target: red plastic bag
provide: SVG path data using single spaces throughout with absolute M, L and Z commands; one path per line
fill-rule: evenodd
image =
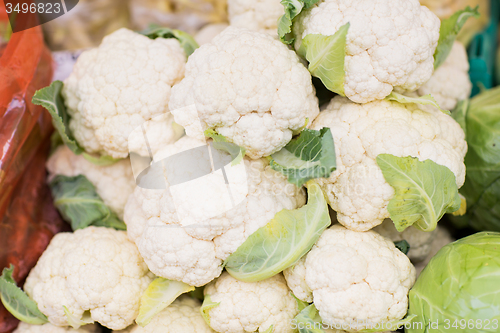
M 50 115 L 41 107 L 30 103 L 35 91 L 50 84 L 53 70 L 50 52 L 44 44 L 40 26 L 14 33 L 6 45 L 0 49 L 0 270 L 12 263 L 16 266 L 14 277 L 17 282 L 21 284 L 44 250 L 55 233 L 67 228 L 53 206 L 49 188 L 46 183 L 45 162 L 48 154 L 50 134 L 53 130 Z M 8 313 L 0 303 L 0 333 L 11 332 L 17 325 L 17 320 Z M 3 2 L 0 1 L 0 22 L 4 23 L 8 20 Z M 37 19 L 34 15 L 23 19 L 30 20 Z

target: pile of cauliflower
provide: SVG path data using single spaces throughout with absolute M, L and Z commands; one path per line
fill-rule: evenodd
M 99 332 L 99 324 L 117 332 L 164 332 L 279 333 L 298 332 L 297 316 L 308 305 L 313 303 L 327 332 L 355 332 L 380 324 L 385 332 L 397 329 L 383 324 L 400 322 L 408 311 L 408 293 L 416 280 L 416 266 L 426 262 L 439 247 L 452 240 L 441 226 L 429 233 L 410 227 L 400 234 L 390 219 L 388 205 L 395 193 L 375 161 L 379 153 L 432 161 L 452 171 L 458 188 L 464 184 L 466 144 L 463 130 L 453 118 L 436 107 L 402 103 L 385 99 L 392 91 L 420 96 L 431 94 L 442 109 L 452 109 L 471 92 L 465 48 L 456 41 L 445 63 L 434 71 L 434 53 L 439 39 L 440 19 L 416 0 L 321 0 L 298 15 L 293 26 L 295 36 L 311 34 L 333 35 L 343 24 L 350 22 L 345 55 L 345 96 L 336 96 L 320 108 L 315 86 L 303 59 L 295 52 L 301 45 L 287 45 L 278 40 L 277 23 L 285 11 L 279 0 L 228 0 L 229 23 L 204 27 L 195 37 L 201 46 L 188 56 L 177 38 L 151 38 L 123 28 L 105 37 L 100 46 L 83 52 L 63 86 L 62 96 L 71 119 L 68 125 L 78 143 L 87 153 L 112 156 L 120 161 L 99 166 L 61 145 L 48 159 L 49 181 L 58 175 L 87 177 L 106 206 L 127 224 L 126 232 L 98 225 L 56 235 L 27 278 L 24 289 L 49 322 L 42 325 L 21 324 L 15 332 Z M 224 270 L 224 262 L 255 232 L 269 223 L 279 211 L 302 208 L 308 199 L 305 188 L 294 185 L 270 165 L 270 156 L 281 150 L 304 128 L 315 130 L 329 127 L 335 144 L 336 169 L 329 177 L 315 179 L 336 217 L 305 256 L 280 273 L 259 282 L 241 282 Z M 155 278 L 163 278 L 203 289 L 202 300 L 188 294 L 180 296 L 143 327 L 134 323 L 141 309 L 141 296 Z M 214 141 L 205 137 L 208 130 L 241 147 L 241 163 L 213 166 Z M 407 255 L 394 245 L 404 239 L 411 245 Z M 182 161 L 181 170 L 170 170 L 163 161 Z M 135 140 L 134 129 L 146 139 Z M 156 177 L 145 181 L 148 170 Z M 73 325 L 68 317 L 83 325 Z

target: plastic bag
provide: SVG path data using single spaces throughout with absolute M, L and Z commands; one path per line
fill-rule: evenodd
M 0 242 L 0 270 L 12 263 L 16 265 L 14 276 L 18 283 L 22 283 L 29 271 L 34 265 L 54 234 L 67 227 L 62 221 L 53 206 L 46 180 L 45 162 L 48 152 L 50 135 L 53 130 L 50 116 L 42 107 L 34 105 L 30 102 L 35 91 L 51 83 L 52 71 L 52 61 L 50 53 L 44 44 L 40 26 L 12 34 L 7 44 L 3 43 L 0 53 Z M 0 305 L 0 333 L 11 332 L 17 325 L 17 321 Z M 8 19 L 2 2 L 0 5 L 0 22 L 4 27 Z M 22 19 L 35 20 L 34 15 Z M 17 24 L 25 23 L 18 20 Z

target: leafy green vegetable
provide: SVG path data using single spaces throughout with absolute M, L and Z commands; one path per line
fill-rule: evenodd
M 463 220 L 477 230 L 487 230 L 500 231 L 500 86 L 479 94 L 469 100 L 459 104 L 452 114 L 459 122 L 464 129 L 468 146 L 465 162 L 467 172 L 464 186 L 460 189 L 460 193 L 465 197 L 467 204 L 467 212 Z M 459 218 L 453 218 L 455 222 Z
M 430 94 L 419 97 L 411 97 L 400 94 L 393 91 L 390 95 L 389 95 L 384 99 L 391 101 L 396 101 L 403 104 L 409 104 L 411 103 L 425 105 L 431 105 L 437 108 L 444 113 L 448 115 L 450 115 L 450 111 L 441 109 L 441 108 L 436 101 Z
M 18 287 L 12 276 L 14 269 L 14 265 L 11 264 L 9 268 L 4 268 L 0 277 L 0 299 L 5 307 L 13 316 L 22 321 L 31 324 L 38 325 L 43 324 L 48 322 L 47 318 L 38 308 L 37 303 L 30 299 L 26 293 Z
M 284 148 L 271 156 L 270 165 L 272 169 L 281 173 L 286 176 L 289 182 L 300 187 L 309 180 L 322 177 L 328 178 L 332 172 L 336 169 L 336 158 L 333 138 L 330 129 L 326 127 L 319 131 L 307 129 L 304 129 L 297 138 L 292 139 Z
M 454 174 L 446 167 L 429 160 L 421 162 L 415 157 L 398 157 L 388 154 L 379 154 L 376 159 L 378 165 L 381 169 L 385 180 L 394 188 L 395 193 L 388 205 L 388 210 L 397 230 L 400 232 L 412 225 L 423 231 L 431 231 L 435 229 L 438 222 L 445 213 L 450 213 L 459 209 L 461 201 L 459 195 Z
M 478 7 L 472 9 L 468 6 L 463 10 L 458 11 L 447 19 L 441 21 L 440 34 L 437 47 L 434 54 L 434 68 L 436 69 L 445 61 L 451 50 L 457 35 L 460 31 L 462 27 L 466 22 L 468 18 L 473 17 L 479 17 Z
M 451 114 L 451 115 L 454 119 L 461 127 L 465 134 L 467 135 L 466 126 L 466 114 L 469 107 L 469 100 L 462 100 L 457 103 L 457 105 Z
M 63 305 L 64 314 L 65 314 L 68 323 L 73 329 L 78 330 L 80 327 L 85 325 L 94 323 L 94 321 L 91 317 L 90 311 L 85 311 L 83 314 L 82 318 L 78 318 L 73 315 L 66 306 Z
M 406 255 L 407 255 L 410 249 L 410 244 L 405 240 L 400 240 L 402 241 L 394 242 L 394 243 L 397 249 L 398 249 Z
M 301 310 L 299 314 L 293 319 L 292 324 L 292 328 L 297 328 L 299 333 L 325 333 L 324 327 L 327 327 L 327 325 L 324 325 L 320 316 L 314 304 L 311 304 Z
M 227 271 L 236 279 L 247 282 L 261 281 L 277 274 L 296 263 L 300 258 L 308 252 L 323 232 L 331 223 L 325 198 L 319 186 L 313 181 L 309 181 L 307 185 L 308 191 L 308 203 L 299 209 L 291 210 L 284 209 L 276 214 L 274 218 L 265 226 L 255 232 L 232 254 L 226 260 L 224 264 Z
M 409 295 L 409 307 L 408 316 L 416 316 L 414 323 L 422 323 L 422 325 L 408 325 L 412 328 L 406 329 L 406 333 L 439 333 L 448 331 L 460 333 L 473 332 L 478 333 L 497 332 L 500 319 L 500 308 L 499 304 L 500 294 L 500 233 L 492 232 L 480 232 L 444 246 L 431 260 L 419 276 Z M 450 326 L 454 323 L 458 323 L 455 328 Z
M 181 294 L 195 290 L 195 288 L 179 281 L 173 281 L 162 278 L 156 278 L 148 287 L 141 297 L 140 308 L 138 317 L 135 319 L 137 324 L 142 327 L 148 325 L 155 315 L 167 307 Z
M 320 0 L 282 0 L 281 3 L 284 7 L 284 15 L 282 15 L 278 21 L 278 35 L 281 41 L 286 44 L 290 44 L 293 43 L 295 38 L 292 36 L 291 31 L 293 20 L 300 14 L 303 9 L 307 9 L 311 7 L 316 4 Z
M 183 31 L 175 29 L 171 29 L 166 27 L 161 27 L 155 24 L 151 24 L 146 30 L 139 32 L 151 39 L 162 38 L 174 38 L 178 40 L 181 46 L 184 50 L 188 58 L 199 46 L 198 44 L 191 35 Z
M 52 194 L 54 198 L 54 204 L 61 214 L 65 221 L 70 222 L 73 230 L 84 228 L 91 225 L 109 227 L 121 230 L 126 230 L 126 226 L 104 203 L 100 197 L 96 192 L 95 188 L 84 175 L 80 175 L 73 177 L 69 177 L 58 175 L 51 181 L 50 186 Z
M 59 81 L 55 81 L 49 86 L 36 91 L 32 99 L 32 103 L 36 105 L 40 105 L 47 109 L 52 117 L 52 121 L 55 128 L 59 133 L 64 143 L 76 154 L 80 154 L 84 151 L 78 144 L 74 138 L 69 128 L 70 115 L 67 112 L 61 93 L 63 86 L 63 82 Z
M 61 93 L 63 86 L 63 82 L 59 81 L 54 81 L 51 85 L 36 91 L 32 99 L 32 104 L 39 105 L 47 109 L 52 118 L 52 123 L 59 134 L 59 138 L 55 135 L 51 138 L 52 142 L 52 149 L 57 146 L 60 140 L 75 154 L 78 155 L 82 154 L 89 161 L 97 165 L 110 165 L 120 160 L 118 159 L 114 159 L 109 156 L 104 156 L 96 157 L 87 153 L 83 150 L 75 139 L 69 128 L 69 122 L 71 118 L 66 109 Z
M 229 142 L 225 136 L 219 134 L 212 129 L 208 129 L 204 131 L 205 137 L 210 137 L 213 141 L 213 147 L 218 150 L 221 150 L 230 154 L 232 161 L 231 165 L 235 165 L 239 164 L 242 160 L 245 154 L 245 149 L 233 143 Z
M 210 295 L 206 295 L 200 309 L 201 314 L 208 326 L 209 325 L 210 327 L 210 320 L 209 311 L 220 304 L 220 302 L 212 302 L 211 299 Z
M 346 43 L 346 37 L 350 24 L 348 23 L 341 27 L 333 36 L 325 36 L 317 34 L 310 34 L 305 36 L 297 53 L 309 62 L 308 69 L 311 74 L 320 79 L 327 89 L 340 95 L 345 96 L 344 91 L 344 84 L 345 72 L 344 68 Z

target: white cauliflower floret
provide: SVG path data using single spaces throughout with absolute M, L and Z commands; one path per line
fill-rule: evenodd
M 228 12 L 228 18 L 231 26 L 253 30 L 267 33 L 274 36 L 277 36 L 278 20 L 284 13 L 284 7 L 279 0 L 257 0 L 253 1 L 245 0 L 227 0 Z
M 49 173 L 49 181 L 57 175 L 62 175 L 72 177 L 79 175 L 83 175 L 95 186 L 97 194 L 100 196 L 105 204 L 123 220 L 123 211 L 129 195 L 132 193 L 136 185 L 130 162 L 128 158 L 107 166 L 99 166 L 88 161 L 81 155 L 76 155 L 65 145 L 59 147 L 49 158 L 46 165 Z
M 213 40 L 213 38 L 219 34 L 225 29 L 228 27 L 228 23 L 212 23 L 214 24 L 209 24 L 205 26 L 197 32 L 194 38 L 196 41 L 200 46 L 209 43 Z
M 79 144 L 88 152 L 106 154 L 116 158 L 125 158 L 129 154 L 128 137 L 132 130 L 154 117 L 167 113 L 172 86 L 183 79 L 186 57 L 178 40 L 158 38 L 154 40 L 124 28 L 105 37 L 99 47 L 83 52 L 79 57 L 70 76 L 65 80 L 62 92 L 71 118 L 69 126 Z M 163 132 L 156 140 L 160 140 L 165 145 L 174 141 L 182 134 L 172 129 Z M 144 156 L 148 155 L 147 148 L 143 146 L 137 147 L 132 146 L 133 150 Z M 169 113 L 163 121 L 167 124 L 172 124 L 172 117 Z
M 152 272 L 159 276 L 197 286 L 205 285 L 220 274 L 222 270 L 221 263 L 233 252 L 255 231 L 266 224 L 282 209 L 295 209 L 305 204 L 304 193 L 285 179 L 282 175 L 271 169 L 266 159 L 252 160 L 246 157 L 236 166 L 225 165 L 225 176 L 219 171 L 210 173 L 210 166 L 204 177 L 198 172 L 204 168 L 203 163 L 205 158 L 200 147 L 206 147 L 206 142 L 185 136 L 175 143 L 168 146 L 155 157 L 155 161 L 183 152 L 185 159 L 177 168 L 184 169 L 193 164 L 196 168 L 191 168 L 197 179 L 208 179 L 201 183 L 195 179 L 189 182 L 179 174 L 179 179 L 185 179 L 180 185 L 167 186 L 167 190 L 154 190 L 137 187 L 127 202 L 124 219 L 129 237 L 136 243 L 141 254 Z M 228 185 L 231 190 L 232 202 L 228 197 Z M 169 177 L 171 183 L 178 183 L 175 178 Z M 224 176 L 229 180 L 229 185 L 226 184 Z
M 97 325 L 87 325 L 83 326 L 78 329 L 74 329 L 70 327 L 61 327 L 55 326 L 49 323 L 41 325 L 34 325 L 23 322 L 20 322 L 16 330 L 13 331 L 13 333 L 96 333 L 101 331 Z
M 387 206 L 394 195 L 394 190 L 385 180 L 381 171 L 376 162 L 376 157 L 380 154 L 385 153 L 400 157 L 413 156 L 422 161 L 428 159 L 447 167 L 455 174 L 457 187 L 463 186 L 465 175 L 465 166 L 463 161 L 467 148 L 463 130 L 453 118 L 434 108 L 411 104 L 402 104 L 397 102 L 377 101 L 365 104 L 356 104 L 343 97 L 336 96 L 312 124 L 312 128 L 318 130 L 324 127 L 330 127 L 335 143 L 337 168 L 328 179 L 321 178 L 317 180 L 324 192 L 330 205 L 337 213 L 337 220 L 349 229 L 360 231 L 368 230 L 382 223 L 385 218 L 389 218 Z
M 447 229 L 438 225 L 436 229 L 437 231 L 436 235 L 432 241 L 431 248 L 425 260 L 418 262 L 415 266 L 416 271 L 418 276 L 427 265 L 430 261 L 437 253 L 441 248 L 455 240 L 450 234 Z
M 41 312 L 48 317 L 49 322 L 57 326 L 68 326 L 68 320 L 64 312 L 63 305 L 67 307 L 72 316 L 80 318 L 86 313 L 95 321 L 111 329 L 122 329 L 130 325 L 138 315 L 140 298 L 152 280 L 152 275 L 148 270 L 136 247 L 127 237 L 126 232 L 102 227 L 89 227 L 77 230 L 73 233 L 60 233 L 54 236 L 47 248 L 31 271 L 24 286 L 25 291 L 37 304 Z
M 409 227 L 402 232 L 398 232 L 392 220 L 386 219 L 382 224 L 374 228 L 373 230 L 394 242 L 405 240 L 409 243 L 410 249 L 407 255 L 413 263 L 415 263 L 424 260 L 430 253 L 433 242 L 436 237 L 438 230 L 436 229 L 430 232 L 422 231 L 412 226 Z
M 299 15 L 293 26 L 293 32 L 296 37 L 295 48 L 299 49 L 302 38 L 309 34 L 333 35 L 343 25 L 350 23 L 346 41 L 345 74 L 344 90 L 347 97 L 357 103 L 364 103 L 387 97 L 393 89 L 399 92 L 406 90 L 414 91 L 431 78 L 434 69 L 433 65 L 434 61 L 433 56 L 439 37 L 440 19 L 427 8 L 419 4 L 418 0 L 320 0 L 317 4 Z
M 295 272 L 293 268 L 289 268 L 284 272 L 289 286 L 295 296 L 304 301 L 310 301 L 310 295 L 303 297 L 305 290 L 301 289 L 304 282 L 297 284 L 297 280 L 304 279 L 305 283 L 312 292 L 312 299 L 324 323 L 338 327 L 345 325 L 349 326 L 349 331 L 354 331 L 366 328 L 366 323 L 384 323 L 403 318 L 407 312 L 408 302 L 407 294 L 415 281 L 415 269 L 408 258 L 395 247 L 394 243 L 373 231 L 359 232 L 349 230 L 340 225 L 335 225 L 325 231 L 304 259 L 305 276 L 300 269 L 299 276 L 294 277 Z M 355 327 L 358 320 L 359 325 Z
M 469 97 L 471 92 L 472 86 L 468 73 L 469 69 L 469 63 L 465 47 L 461 43 L 456 41 L 444 63 L 435 71 L 429 81 L 420 87 L 417 92 L 420 96 L 431 94 L 442 109 L 452 110 L 457 105 L 458 101 L 463 100 Z
M 187 296 L 181 296 L 161 312 L 154 316 L 150 323 L 143 327 L 136 325 L 130 327 L 125 330 L 116 333 L 155 333 L 159 332 L 164 333 L 209 333 L 214 332 L 205 322 L 200 312 L 200 302 Z
M 186 68 L 186 77 L 172 89 L 172 95 L 169 105 L 177 123 L 185 127 L 187 135 L 201 139 L 203 135 L 202 131 L 210 127 L 229 140 L 245 148 L 248 156 L 254 159 L 269 155 L 281 149 L 291 140 L 293 132 L 303 127 L 308 119 L 309 125 L 319 112 L 318 102 L 309 72 L 302 64 L 297 55 L 283 44 L 267 34 L 236 28 L 230 26 L 215 38 L 211 43 L 201 46 L 190 56 Z
M 234 278 L 225 271 L 218 279 L 205 287 L 204 291 L 205 297 L 210 296 L 210 300 L 218 305 L 208 311 L 210 325 L 216 332 L 225 333 L 264 332 L 272 325 L 274 333 L 292 333 L 291 320 L 299 313 L 297 302 L 291 294 L 283 275 L 279 274 L 265 280 L 257 282 L 243 282 Z

